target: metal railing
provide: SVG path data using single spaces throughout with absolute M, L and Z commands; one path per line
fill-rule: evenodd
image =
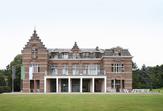
M 73 70 L 75 71 L 72 70 L 68 71 L 70 70 L 65 71 L 61 70 L 51 71 L 49 70 L 47 74 L 47 75 L 52 76 L 100 76 L 105 75 L 105 71 L 103 70 L 97 70 L 99 71 L 93 70 L 75 70 L 77 71 Z

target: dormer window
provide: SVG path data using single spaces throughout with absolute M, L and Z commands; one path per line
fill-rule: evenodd
M 32 58 L 35 59 L 37 58 L 38 50 L 39 49 L 33 48 L 32 49 Z
M 68 59 L 68 53 L 63 53 L 62 58 L 64 59 Z
M 123 54 L 121 53 L 123 49 L 120 47 L 115 47 L 117 48 L 112 48 L 113 52 L 113 55 L 116 56 L 121 56 Z
M 80 58 L 79 53 L 73 53 L 73 59 L 75 59 Z

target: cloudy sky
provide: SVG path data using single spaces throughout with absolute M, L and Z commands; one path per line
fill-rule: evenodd
M 133 56 L 133 60 L 140 67 L 144 64 L 151 66 L 163 64 L 163 0 L 0 0 L 0 69 L 5 68 L 13 59 L 16 55 L 21 53 L 21 51 L 28 40 L 32 34 L 35 26 L 38 34 L 44 43 L 47 48 L 71 48 L 76 40 L 80 48 L 94 48 L 97 46 L 104 49 L 113 47 L 118 46 L 129 49 L 129 50 Z

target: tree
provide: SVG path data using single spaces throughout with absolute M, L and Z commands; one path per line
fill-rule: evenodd
M 6 86 L 6 83 L 5 78 L 6 78 L 4 74 L 4 70 L 0 70 L 0 86 Z
M 152 89 L 153 88 L 159 88 L 163 87 L 163 65 L 159 66 L 158 65 L 153 67 L 146 67 L 144 64 L 141 69 L 133 70 L 133 88 L 148 88 Z
M 10 64 L 11 65 L 8 65 L 6 69 L 6 74 L 7 72 L 8 76 L 9 83 L 8 83 L 11 88 L 12 86 L 12 67 L 14 67 L 16 71 L 14 83 L 14 91 L 20 91 L 21 81 L 21 69 L 22 61 L 22 57 L 19 53 L 19 55 L 17 55 L 14 59 Z

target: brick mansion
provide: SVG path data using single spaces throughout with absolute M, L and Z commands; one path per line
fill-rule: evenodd
M 82 48 L 75 42 L 72 46 L 72 48 L 56 48 L 50 49 L 46 48 L 42 41 L 38 36 L 35 30 L 33 34 L 25 46 L 22 51 L 22 63 L 24 67 L 24 78 L 22 82 L 22 91 L 27 93 L 30 92 L 54 93 L 58 93 L 67 92 L 67 93 L 78 92 L 82 93 L 89 92 L 93 93 L 96 92 L 111 92 L 113 91 L 118 92 L 122 92 L 126 89 L 131 90 L 132 88 L 132 57 L 128 49 L 124 49 L 120 47 L 109 48 L 107 49 L 102 49 L 98 47 L 92 48 Z

